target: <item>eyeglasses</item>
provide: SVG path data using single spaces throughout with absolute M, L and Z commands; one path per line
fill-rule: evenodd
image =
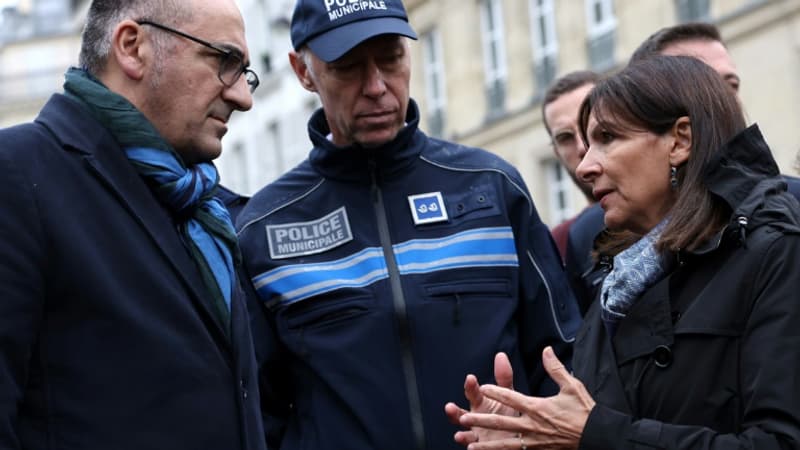
M 254 71 L 244 64 L 241 56 L 238 52 L 228 49 L 222 48 L 206 41 L 183 32 L 148 20 L 140 20 L 135 22 L 140 25 L 149 25 L 154 27 L 177 35 L 195 42 L 214 50 L 220 54 L 221 62 L 218 74 L 219 79 L 226 87 L 232 87 L 238 80 L 243 73 L 251 93 L 253 93 L 260 84 L 258 76 Z

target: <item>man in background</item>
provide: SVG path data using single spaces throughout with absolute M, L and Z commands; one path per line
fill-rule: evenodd
M 34 122 L 0 131 L 0 205 L 0 392 L 0 447 L 12 449 L 70 448 L 108 450 L 177 449 L 265 450 L 249 320 L 238 273 L 240 257 L 230 216 L 217 196 L 218 175 L 211 161 L 221 153 L 221 140 L 232 112 L 249 110 L 258 79 L 250 69 L 242 18 L 234 0 L 95 0 L 90 5 L 80 53 L 81 67 L 67 71 L 63 94 L 53 95 Z
M 313 147 L 307 160 L 253 196 L 237 220 L 245 263 L 264 307 L 252 311 L 256 344 L 263 377 L 264 411 L 269 445 L 275 449 L 356 450 L 443 450 L 460 448 L 451 438 L 455 428 L 441 411 L 446 401 L 464 393 L 460 387 L 467 372 L 486 380 L 492 379 L 492 361 L 496 352 L 507 351 L 515 366 L 513 385 L 522 391 L 556 393 L 540 363 L 542 350 L 550 344 L 567 360 L 579 316 L 547 227 L 542 223 L 518 171 L 490 152 L 427 137 L 418 127 L 420 110 L 408 96 L 411 70 L 409 40 L 416 37 L 400 0 L 340 5 L 330 2 L 299 0 L 292 17 L 290 62 L 302 87 L 319 95 L 323 106 L 310 117 L 309 134 Z M 261 350 L 259 329 L 275 328 L 282 348 L 276 354 Z
M 663 28 L 649 36 L 634 52 L 629 61 L 634 62 L 658 54 L 673 56 L 691 56 L 701 60 L 714 69 L 731 87 L 735 93 L 739 93 L 740 81 L 736 67 L 726 47 L 716 26 L 710 23 L 694 22 Z
M 659 54 L 677 56 L 689 56 L 697 58 L 713 68 L 731 87 L 737 97 L 740 86 L 740 79 L 735 64 L 722 39 L 718 29 L 712 24 L 699 22 L 682 24 L 662 29 L 651 35 L 636 49 L 631 58 L 631 63 L 654 54 Z M 800 200 L 800 178 L 783 175 L 790 193 Z
M 565 270 L 576 297 L 581 315 L 585 312 L 592 300 L 587 293 L 583 291 L 582 275 L 593 266 L 590 255 L 593 238 L 603 229 L 602 216 L 602 209 L 590 207 L 595 203 L 590 186 L 578 180 L 574 172 L 587 150 L 580 136 L 577 122 L 580 105 L 599 79 L 596 73 L 589 71 L 575 71 L 558 78 L 545 94 L 542 109 L 543 122 L 550 138 L 557 159 L 586 198 L 589 206 L 574 217 L 563 222 L 552 229 L 553 238 L 560 252 L 565 266 Z M 590 220 L 581 220 L 578 227 L 574 226 L 578 218 L 586 214 L 597 216 Z
M 589 206 L 595 202 L 590 186 L 578 180 L 575 174 L 575 169 L 581 161 L 586 150 L 578 129 L 577 114 L 580 106 L 586 96 L 598 80 L 598 76 L 592 71 L 576 71 L 567 74 L 555 81 L 545 94 L 542 109 L 543 122 L 550 138 L 556 158 L 585 197 Z M 575 217 L 565 221 L 553 228 L 552 234 L 563 259 L 566 254 L 567 237 L 570 227 Z

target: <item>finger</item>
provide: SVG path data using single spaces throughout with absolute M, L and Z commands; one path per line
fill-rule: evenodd
M 477 379 L 474 375 L 471 374 L 466 377 L 464 386 L 464 390 L 465 396 L 469 402 L 472 409 L 481 403 L 483 399 L 483 397 L 480 391 L 480 385 Z
M 552 347 L 549 346 L 544 349 L 542 356 L 543 365 L 546 371 L 553 380 L 560 388 L 564 388 L 569 383 L 573 377 L 569 373 L 553 351 Z
M 531 401 L 535 401 L 536 397 L 530 397 L 506 388 L 505 388 L 487 384 L 480 387 L 481 394 L 484 396 L 497 401 L 517 411 L 527 411 L 527 406 Z
M 465 427 L 479 427 L 493 430 L 508 431 L 518 433 L 526 431 L 519 416 L 509 416 L 498 414 L 472 413 L 466 413 L 460 417 L 460 424 Z
M 518 437 L 513 438 L 500 439 L 489 441 L 482 441 L 469 444 L 468 450 L 496 450 L 521 449 L 521 443 Z M 529 444 L 527 448 L 532 448 Z
M 445 405 L 445 413 L 451 423 L 458 425 L 460 424 L 459 420 L 461 416 L 467 412 L 467 411 L 459 407 L 455 404 L 450 402 Z
M 496 384 L 502 387 L 513 389 L 513 369 L 507 355 L 500 351 L 495 357 L 494 364 L 494 373 Z
M 461 445 L 466 446 L 470 444 L 479 441 L 475 433 L 471 431 L 459 431 L 454 434 L 454 438 L 455 442 Z

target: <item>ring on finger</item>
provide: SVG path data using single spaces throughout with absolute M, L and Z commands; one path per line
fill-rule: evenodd
M 523 450 L 527 450 L 527 447 L 524 440 L 520 432 L 518 435 L 520 442 L 520 449 Z

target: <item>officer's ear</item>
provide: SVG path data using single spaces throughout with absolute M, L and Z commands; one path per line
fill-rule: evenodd
M 302 49 L 299 51 L 290 51 L 288 57 L 291 65 L 300 84 L 308 91 L 316 93 L 317 91 L 313 77 L 313 72 L 310 66 L 313 56 L 308 49 Z

